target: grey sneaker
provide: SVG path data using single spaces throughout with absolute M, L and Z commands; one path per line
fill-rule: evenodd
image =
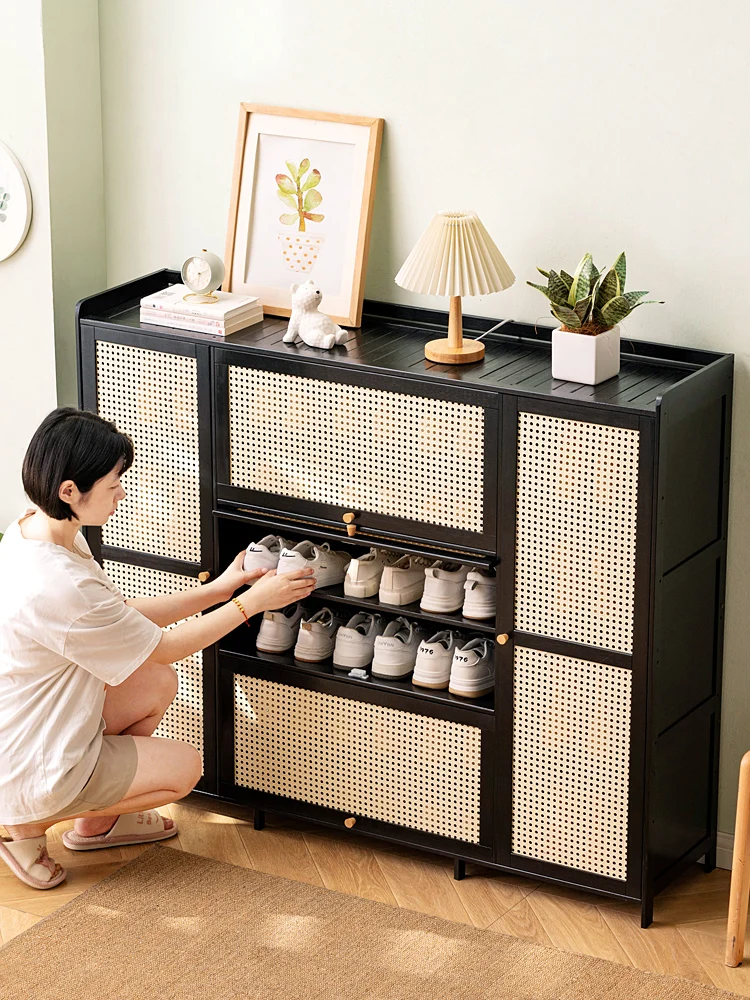
M 370 664 L 373 658 L 375 639 L 383 633 L 385 626 L 381 615 L 362 612 L 351 617 L 344 627 L 339 628 L 336 637 L 333 659 L 334 667 L 341 669 L 362 668 Z
M 414 685 L 437 690 L 441 690 L 448 687 L 452 664 L 455 651 L 464 641 L 456 632 L 449 630 L 443 630 L 420 643 L 415 664 L 412 681 Z
M 330 657 L 334 647 L 336 631 L 345 623 L 345 619 L 326 606 L 307 619 L 302 618 L 294 650 L 294 657 L 305 662 L 320 662 Z
M 494 688 L 494 645 L 491 640 L 484 638 L 474 638 L 463 646 L 456 649 L 454 653 L 449 682 L 449 692 L 457 696 L 475 698 L 491 692 Z
M 257 649 L 262 652 L 275 653 L 282 653 L 292 648 L 295 644 L 300 621 L 303 616 L 305 610 L 300 602 L 295 602 L 280 610 L 264 611 L 256 643 Z
M 417 625 L 404 617 L 400 616 L 388 624 L 383 634 L 375 639 L 374 654 L 371 671 L 372 676 L 389 679 L 396 679 L 408 677 L 414 666 L 420 641 L 428 634 L 423 627 Z

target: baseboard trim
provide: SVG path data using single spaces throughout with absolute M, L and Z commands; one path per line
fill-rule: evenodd
M 716 867 L 732 871 L 733 848 L 734 836 L 729 834 L 719 832 L 717 835 L 717 852 Z M 702 856 L 697 863 L 705 863 Z

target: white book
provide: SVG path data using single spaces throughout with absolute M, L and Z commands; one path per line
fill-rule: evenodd
M 155 309 L 192 316 L 226 321 L 238 314 L 260 305 L 258 297 L 220 291 L 212 293 L 217 296 L 219 301 L 210 303 L 199 303 L 186 286 L 181 284 L 171 286 L 143 298 L 140 303 L 142 308 Z M 185 301 L 185 295 L 193 296 Z
M 140 312 L 141 321 L 154 321 L 158 319 L 174 321 L 183 321 L 196 324 L 202 328 L 213 328 L 222 329 L 226 326 L 241 323 L 251 325 L 263 318 L 263 309 L 259 306 L 253 309 L 231 317 L 227 320 L 193 316 L 171 311 L 141 307 Z
M 263 317 L 262 311 L 248 315 L 244 315 L 225 323 L 198 317 L 175 314 L 162 310 L 140 309 L 140 322 L 158 326 L 169 327 L 224 336 L 238 331 L 262 321 Z

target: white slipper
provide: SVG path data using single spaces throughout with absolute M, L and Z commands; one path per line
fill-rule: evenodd
M 65 869 L 50 858 L 47 852 L 47 838 L 45 834 L 37 837 L 14 841 L 9 838 L 0 837 L 0 857 L 20 880 L 33 887 L 40 889 L 49 889 L 61 883 L 66 877 L 67 873 Z
M 177 834 L 177 826 L 176 822 L 169 830 L 165 829 L 164 818 L 155 809 L 131 814 L 123 814 L 118 817 L 110 831 L 104 834 L 86 837 L 79 834 L 73 829 L 65 832 L 62 837 L 63 844 L 71 850 L 88 850 L 165 840 Z

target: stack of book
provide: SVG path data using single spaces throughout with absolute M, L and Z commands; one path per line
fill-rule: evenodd
M 158 292 L 142 298 L 140 302 L 140 319 L 142 323 L 206 333 L 222 336 L 227 336 L 263 320 L 262 307 L 257 297 L 219 291 L 212 293 L 218 297 L 218 302 L 203 303 L 184 285 L 172 285 Z

